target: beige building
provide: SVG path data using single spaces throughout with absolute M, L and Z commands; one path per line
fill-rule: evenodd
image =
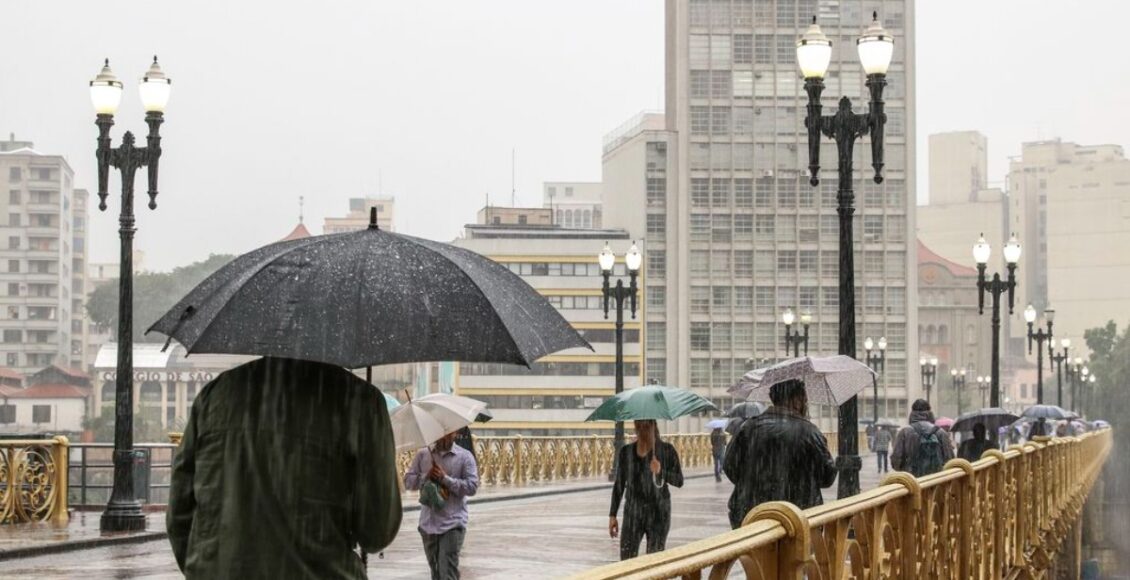
M 602 225 L 603 184 L 599 182 L 544 182 L 543 187 L 543 207 L 553 210 L 553 223 L 559 227 L 583 229 L 600 229 Z
M 523 208 L 487 206 L 478 211 L 476 223 L 488 225 L 510 225 L 553 226 L 553 210 L 546 208 Z
M 487 402 L 495 419 L 476 428 L 477 432 L 504 435 L 571 435 L 607 432 L 614 424 L 606 422 L 583 422 L 593 409 L 614 392 L 615 352 L 613 311 L 606 320 L 603 313 L 602 278 L 596 256 L 607 241 L 620 258 L 613 273 L 626 279 L 622 257 L 632 242 L 624 230 L 598 230 L 529 225 L 501 225 L 489 224 L 467 224 L 464 237 L 455 241 L 455 245 L 480 253 L 510 268 L 549 300 L 594 347 L 595 352 L 582 348 L 568 349 L 541 359 L 529 367 L 490 363 L 455 363 L 453 382 L 455 393 Z M 636 320 L 625 312 L 624 342 L 625 388 L 635 388 L 643 383 L 641 344 L 645 302 L 642 289 Z M 443 382 L 443 369 L 434 369 L 440 375 L 432 378 Z
M 987 187 L 987 138 L 978 131 L 958 131 L 929 135 L 928 140 L 929 172 L 929 189 L 928 194 L 930 206 L 978 201 L 977 194 Z
M 368 228 L 370 221 L 370 208 L 376 208 L 378 226 L 387 231 L 395 231 L 394 220 L 395 198 L 390 196 L 372 196 L 374 197 L 349 198 L 349 213 L 344 217 L 326 217 L 324 221 L 323 234 L 331 234 L 362 230 Z
M 976 267 L 971 249 L 982 234 L 993 248 L 993 268 L 1004 268 L 1002 249 L 1008 237 L 1007 222 L 1008 199 L 1000 189 L 980 189 L 967 201 L 948 203 L 932 203 L 917 208 L 918 237 L 935 252 L 949 260 L 968 267 Z
M 64 367 L 81 367 L 84 360 L 82 314 L 74 311 L 85 295 L 84 274 L 73 269 L 85 263 L 86 192 L 73 189 L 73 170 L 62 156 L 42 154 L 28 142 L 10 140 L 0 144 L 0 292 L 0 363 L 24 374 L 55 364 Z

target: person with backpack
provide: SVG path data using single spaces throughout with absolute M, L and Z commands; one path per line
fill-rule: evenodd
M 948 433 L 934 424 L 934 419 L 929 402 L 919 398 L 913 403 L 908 426 L 902 428 L 897 434 L 890 460 L 891 466 L 897 471 L 909 472 L 916 477 L 927 475 L 941 471 L 945 463 L 954 457 L 954 449 Z

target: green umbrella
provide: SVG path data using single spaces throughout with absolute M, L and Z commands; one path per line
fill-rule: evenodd
M 708 400 L 685 389 L 658 385 L 649 385 L 625 391 L 606 400 L 588 417 L 585 421 L 623 421 L 651 419 L 656 420 L 670 420 L 704 410 L 718 410 Z

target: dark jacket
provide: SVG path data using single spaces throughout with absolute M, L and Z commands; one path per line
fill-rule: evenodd
M 656 442 L 655 455 L 661 465 L 660 473 L 655 477 L 650 470 L 650 457 L 641 457 L 636 453 L 636 442 L 622 446 L 619 452 L 609 516 L 616 517 L 622 498 L 625 504 L 625 518 L 631 516 L 630 511 L 639 511 L 644 506 L 670 513 L 670 495 L 668 484 L 675 487 L 682 487 L 684 480 L 678 455 L 673 445 L 661 440 Z
M 761 503 L 771 501 L 789 501 L 802 509 L 822 504 L 821 488 L 826 488 L 834 482 L 837 472 L 825 438 L 818 428 L 805 418 L 779 407 L 774 406 L 761 415 L 746 421 L 728 447 L 723 468 L 726 475 L 735 485 L 729 501 L 729 513 L 732 526 L 737 528 L 748 512 Z
M 921 434 L 935 428 L 933 414 L 928 411 L 913 411 L 909 417 L 909 425 L 900 429 L 896 437 L 893 450 L 890 459 L 891 467 L 898 471 L 909 471 L 910 463 L 915 457 L 918 447 Z M 942 429 L 937 428 L 936 434 L 941 444 L 942 463 L 954 458 L 954 449 L 949 434 Z
M 958 456 L 971 462 L 978 461 L 986 450 L 995 449 L 996 445 L 990 440 L 983 438 L 981 439 L 971 438 L 962 442 L 959 447 Z
M 395 452 L 388 412 L 381 392 L 344 369 L 330 365 L 285 359 L 263 358 L 225 372 L 204 388 L 194 402 L 183 440 L 174 460 L 167 519 L 168 536 L 178 565 L 188 578 L 364 578 L 364 571 L 355 547 L 374 553 L 393 541 L 401 521 L 401 506 L 396 477 Z

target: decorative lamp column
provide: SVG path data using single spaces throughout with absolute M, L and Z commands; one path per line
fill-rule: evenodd
M 634 242 L 624 258 L 630 281 L 626 287 L 621 277 L 617 279 L 614 286 L 610 282 L 616 258 L 607 242 L 598 256 L 598 262 L 601 269 L 603 280 L 602 290 L 604 318 L 608 319 L 610 307 L 614 305 L 616 315 L 615 324 L 615 392 L 618 396 L 624 389 L 624 366 L 623 343 L 624 309 L 627 302 L 632 319 L 636 319 L 638 289 L 637 279 L 643 258 Z M 615 476 L 620 449 L 624 444 L 624 426 L 622 421 L 616 421 L 614 429 L 614 447 L 613 468 L 609 476 L 610 482 Z
M 1021 255 L 1021 246 L 1013 233 L 1003 250 L 1007 269 L 1007 280 L 1003 280 L 998 273 L 994 273 L 991 280 L 986 276 L 987 265 L 991 255 L 991 248 L 982 234 L 973 248 L 973 254 L 977 265 L 978 275 L 978 292 L 979 314 L 983 314 L 985 295 L 989 293 L 992 297 L 992 350 L 990 382 L 990 406 L 998 408 L 1001 404 L 1000 379 L 1000 341 L 1001 311 L 1000 296 L 1007 292 L 1008 296 L 1008 314 L 1013 313 L 1017 263 Z
M 1037 404 L 1044 404 L 1043 389 L 1043 353 L 1044 343 L 1053 341 L 1052 327 L 1054 316 L 1054 310 L 1045 308 L 1044 315 L 1047 329 L 1036 328 L 1034 333 L 1034 327 L 1037 316 L 1036 310 L 1030 303 L 1023 312 L 1028 328 L 1027 334 L 1029 354 L 1032 354 L 1033 342 L 1036 341 L 1037 367 Z

